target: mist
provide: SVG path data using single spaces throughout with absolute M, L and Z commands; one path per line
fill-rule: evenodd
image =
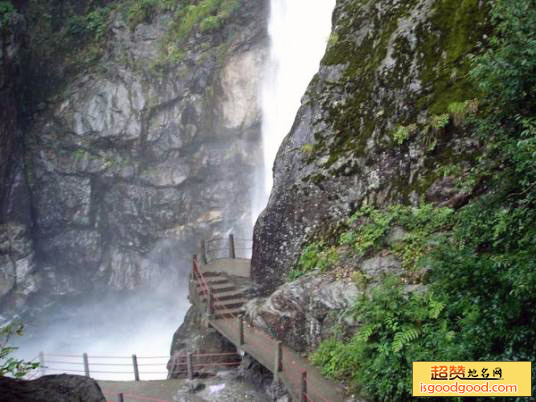
M 137 354 L 141 380 L 162 379 L 167 377 L 166 365 L 169 358 L 173 334 L 182 323 L 185 314 L 190 305 L 187 299 L 191 253 L 181 252 L 169 242 L 162 242 L 148 256 L 151 265 L 145 267 L 152 270 L 151 283 L 144 287 L 132 290 L 108 290 L 104 292 L 95 292 L 90 295 L 71 295 L 58 298 L 50 306 L 41 308 L 38 314 L 34 313 L 30 316 L 17 319 L 24 324 L 25 334 L 21 337 L 13 338 L 11 343 L 18 347 L 15 356 L 27 360 L 36 359 L 42 351 L 45 358 L 45 374 L 71 373 L 84 375 L 83 352 L 88 354 L 91 377 L 96 379 L 117 380 L 134 380 L 132 355 Z

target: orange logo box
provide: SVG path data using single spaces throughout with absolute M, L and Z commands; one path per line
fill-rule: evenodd
M 478 396 L 511 396 L 531 396 L 531 362 L 413 362 L 413 396 L 431 397 Z

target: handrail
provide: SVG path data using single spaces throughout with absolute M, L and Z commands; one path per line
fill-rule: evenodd
M 169 360 L 169 356 L 92 356 L 85 353 L 77 355 L 71 354 L 50 354 L 40 353 L 39 359 L 42 361 L 41 365 L 27 374 L 24 379 L 30 380 L 45 375 L 46 371 L 58 373 L 67 373 L 82 374 L 89 377 L 93 374 L 129 374 L 133 375 L 135 381 L 140 381 L 140 375 L 164 375 L 169 373 L 165 369 L 167 361 L 160 363 L 138 363 L 138 359 L 164 359 Z M 193 367 L 198 369 L 203 368 L 236 366 L 240 364 L 239 355 L 235 352 L 225 352 L 223 353 L 193 353 L 177 355 L 174 356 L 175 368 L 193 375 Z M 118 363 L 113 363 L 93 362 L 92 359 L 130 359 L 130 362 Z M 154 371 L 160 369 L 154 366 L 161 366 L 163 371 Z M 53 360 L 59 357 L 64 357 L 64 360 Z M 144 369 L 153 371 L 143 371 L 138 368 Z M 129 366 L 132 370 L 126 370 Z
M 226 318 L 220 319 L 214 319 L 212 313 L 214 309 L 218 309 L 218 304 L 213 301 L 222 301 L 210 290 L 210 286 L 206 280 L 200 268 L 199 261 L 194 257 L 194 279 L 199 283 L 198 295 L 208 294 L 208 304 L 209 322 L 211 326 L 240 349 L 244 350 L 272 372 L 276 377 L 281 378 L 293 396 L 296 400 L 316 402 L 333 402 L 343 400 L 343 391 L 336 385 L 323 378 L 320 374 L 319 370 L 305 363 L 300 356 L 265 332 L 265 330 L 249 324 L 245 326 L 242 318 L 235 317 L 235 319 Z M 327 385 L 337 388 L 330 393 L 330 397 L 326 398 L 324 394 L 320 389 L 325 389 Z M 238 323 L 238 328 L 235 328 L 233 322 Z M 262 351 L 266 352 L 263 357 Z M 205 293 L 203 287 L 207 289 Z
M 208 295 L 210 293 L 210 289 L 207 282 L 201 272 L 198 257 L 194 254 L 193 261 L 193 272 L 194 278 L 200 285 L 203 289 L 203 293 L 207 294 Z
M 244 251 L 252 251 L 252 239 L 236 238 L 233 234 L 229 234 L 228 237 L 217 237 L 210 239 L 200 241 L 200 251 L 201 261 L 205 264 L 218 259 L 224 259 L 229 258 L 233 259 L 238 258 L 249 258 L 250 254 Z M 240 248 L 235 245 L 238 243 L 247 243 L 245 244 L 240 244 Z M 242 254 L 239 257 L 238 254 Z M 237 253 L 239 251 L 242 253 Z

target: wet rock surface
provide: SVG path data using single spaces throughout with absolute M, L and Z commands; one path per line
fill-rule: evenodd
M 331 275 L 323 275 L 317 276 L 307 275 L 297 280 L 280 286 L 276 291 L 266 298 L 253 299 L 244 306 L 246 320 L 252 322 L 257 326 L 264 329 L 274 337 L 298 352 L 311 352 L 324 339 L 330 336 L 333 327 L 339 324 L 343 326 L 354 325 L 351 312 L 347 311 L 362 293 L 353 282 L 345 280 L 338 280 Z
M 86 377 L 62 374 L 45 376 L 32 381 L 18 380 L 5 377 L 0 377 L 0 401 L 5 402 L 49 402 L 53 401 L 58 402 L 105 402 L 105 398 L 99 386 L 96 381 Z
M 467 131 L 457 119 L 449 116 L 447 108 L 451 102 L 463 102 L 469 100 L 473 93 L 466 77 L 468 54 L 481 48 L 487 20 L 487 9 L 484 3 L 445 3 L 437 0 L 361 2 L 353 0 L 338 0 L 334 14 L 334 29 L 319 71 L 308 88 L 293 126 L 280 148 L 274 165 L 274 185 L 267 207 L 256 222 L 252 263 L 252 278 L 261 285 L 264 294 L 269 294 L 285 281 L 285 276 L 294 266 L 305 244 L 317 236 L 321 238 L 326 227 L 347 217 L 362 205 L 384 206 L 397 203 L 417 205 L 422 200 L 440 205 L 459 206 L 467 198 L 440 169 L 456 166 L 460 177 L 468 168 L 479 144 L 467 137 Z M 462 40 L 455 40 L 450 34 L 454 32 L 466 32 Z M 453 12 L 461 18 L 452 18 Z
M 255 179 L 255 167 L 260 156 L 260 116 L 256 93 L 266 47 L 266 11 L 262 2 L 248 3 L 235 14 L 229 29 L 218 35 L 198 33 L 187 41 L 183 59 L 167 66 L 164 72 L 158 72 L 151 67 L 160 56 L 162 39 L 170 32 L 171 17 L 164 12 L 132 28 L 118 11 L 112 15 L 106 48 L 99 62 L 68 78 L 33 114 L 24 131 L 24 151 L 13 160 L 17 126 L 16 111 L 0 108 L 12 120 L 1 120 L 1 179 L 2 223 L 24 224 L 33 235 L 25 237 L 31 249 L 25 256 L 13 255 L 0 250 L 0 276 L 7 278 L 0 287 L 0 300 L 8 312 L 21 312 L 25 304 L 47 304 L 56 297 L 107 288 L 117 290 L 153 287 L 176 279 L 177 266 L 170 267 L 160 256 L 172 253 L 177 260 L 186 260 L 201 238 L 210 238 L 229 230 L 245 237 L 251 226 L 250 189 Z M 2 92 L 0 99 L 9 101 L 9 93 Z M 56 284 L 48 287 L 49 279 Z
M 215 330 L 208 325 L 208 317 L 206 313 L 206 309 L 199 305 L 194 305 L 187 311 L 184 321 L 174 334 L 171 345 L 171 356 L 167 366 L 168 370 L 168 378 L 183 378 L 187 376 L 187 369 L 184 363 L 186 353 L 201 354 L 210 354 L 233 353 L 237 352 L 236 347 Z M 207 367 L 198 370 L 205 374 L 210 375 L 214 375 L 218 370 L 217 368 Z M 222 356 L 220 357 L 211 357 L 210 361 L 229 361 L 229 356 Z

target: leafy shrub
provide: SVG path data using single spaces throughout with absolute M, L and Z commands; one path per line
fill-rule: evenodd
M 193 32 L 205 32 L 221 28 L 227 19 L 231 17 L 241 4 L 241 0 L 201 0 L 195 4 L 191 4 L 186 7 L 177 9 L 175 13 L 175 19 L 164 43 L 164 50 L 168 57 L 173 61 L 179 61 L 184 55 L 184 51 L 183 47 L 184 43 L 190 36 Z
M 448 105 L 448 111 L 453 120 L 453 121 L 456 126 L 460 126 L 464 124 L 468 116 L 474 114 L 478 111 L 479 102 L 475 99 L 462 102 L 453 102 Z
M 437 130 L 445 128 L 448 124 L 450 120 L 450 116 L 447 114 L 443 114 L 439 115 L 436 115 L 432 116 L 431 122 L 431 126 L 435 129 Z
M 10 1 L 0 1 L 0 27 L 1 27 L 3 31 L 8 26 L 9 22 L 10 19 L 13 13 L 15 13 L 15 9 L 13 5 Z
M 482 92 L 481 98 L 466 106 L 478 113 L 474 120 L 473 134 L 485 145 L 469 178 L 481 195 L 457 211 L 446 211 L 436 216 L 421 208 L 412 215 L 401 213 L 394 218 L 406 226 L 451 227 L 451 235 L 440 238 L 422 252 L 428 256 L 431 268 L 428 288 L 420 292 L 406 293 L 402 284 L 389 280 L 356 303 L 354 314 L 363 327 L 349 339 L 334 338 L 322 343 L 311 359 L 328 374 L 348 381 L 353 387 L 374 400 L 411 400 L 411 362 L 416 360 L 455 361 L 490 360 L 534 361 L 536 357 L 536 217 L 536 33 L 536 4 L 531 0 L 499 0 L 490 5 L 497 34 L 491 39 L 489 49 L 481 56 L 475 58 L 470 75 Z M 408 247 L 419 254 L 420 241 Z M 461 113 L 460 104 L 448 111 L 453 114 Z
M 203 32 L 209 31 L 217 29 L 221 27 L 223 23 L 223 19 L 221 16 L 217 15 L 215 16 L 209 16 L 203 19 L 200 24 L 200 31 Z
M 414 134 L 416 132 L 417 128 L 416 124 L 411 124 L 407 126 L 398 126 L 392 135 L 395 142 L 399 145 L 400 145 L 408 139 L 410 135 Z
M 30 371 L 40 366 L 38 363 L 25 362 L 25 361 L 10 356 L 17 348 L 8 345 L 10 340 L 13 335 L 23 335 L 23 326 L 20 324 L 11 324 L 0 328 L 0 377 L 4 376 L 8 374 L 18 378 L 25 376 Z
M 371 297 L 364 296 L 356 303 L 355 314 L 363 323 L 361 329 L 348 340 L 334 337 L 323 342 L 311 357 L 313 363 L 322 367 L 324 374 L 333 377 L 346 380 L 352 384 L 355 390 L 375 400 L 391 401 L 408 399 L 408 393 L 411 389 L 411 368 L 412 360 L 441 360 L 445 356 L 459 355 L 459 350 L 464 348 L 455 342 L 455 334 L 447 328 L 444 314 L 445 304 L 427 292 L 405 294 L 398 278 L 391 277 L 386 279 L 382 285 L 373 289 Z
M 104 37 L 107 31 L 110 12 L 109 8 L 98 8 L 85 15 L 76 15 L 72 16 L 67 20 L 66 29 L 69 34 L 74 37 L 88 39 L 90 38 L 99 41 Z
M 127 14 L 127 19 L 129 27 L 133 29 L 141 23 L 149 23 L 152 19 L 156 12 L 159 8 L 160 4 L 160 0 L 135 0 L 128 9 Z
M 294 280 L 306 273 L 315 270 L 322 272 L 331 267 L 336 263 L 338 258 L 335 247 L 327 248 L 321 243 L 312 243 L 305 247 L 300 257 L 296 267 L 289 273 L 289 280 Z

